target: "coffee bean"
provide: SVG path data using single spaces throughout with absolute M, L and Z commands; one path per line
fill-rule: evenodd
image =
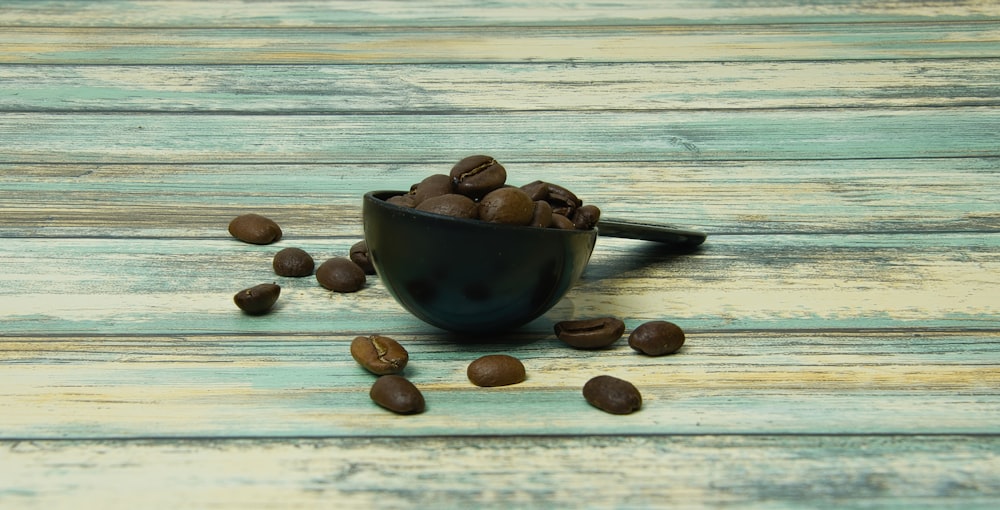
M 582 230 L 588 230 L 597 225 L 600 217 L 600 209 L 593 205 L 583 205 L 576 209 L 572 219 L 575 228 Z
M 414 414 L 422 412 L 425 408 L 425 400 L 418 388 L 410 381 L 400 375 L 383 375 L 376 380 L 369 391 L 370 398 L 378 405 L 393 412 L 400 414 Z
M 558 338 L 572 347 L 580 349 L 598 349 L 610 346 L 622 336 L 625 328 L 623 321 L 613 317 L 603 317 L 599 318 L 557 322 L 554 327 L 555 333 Z
M 376 334 L 368 336 L 358 336 L 351 343 L 350 350 L 352 357 L 365 369 L 377 375 L 397 374 L 403 371 L 408 361 L 408 353 L 405 348 L 392 338 Z
M 336 257 L 323 262 L 316 270 L 315 274 L 316 278 L 320 285 L 329 290 L 342 293 L 348 293 L 357 291 L 364 287 L 366 280 L 364 271 L 356 264 L 347 258 L 341 257 Z
M 552 225 L 552 210 L 548 202 L 541 200 L 536 200 L 534 204 L 533 216 L 529 224 L 534 227 L 547 228 Z
M 278 276 L 295 277 L 302 277 L 311 275 L 314 268 L 314 259 L 306 252 L 299 248 L 291 247 L 283 249 L 276 253 L 273 258 L 272 265 L 275 272 Z
M 234 295 L 234 301 L 237 306 L 246 313 L 250 315 L 260 315 L 268 312 L 276 302 L 280 294 L 280 286 L 273 283 L 260 284 L 240 291 Z
M 448 194 L 429 198 L 416 206 L 416 210 L 437 214 L 462 218 L 473 219 L 478 218 L 478 205 L 470 198 L 466 196 L 458 194 Z
M 429 198 L 454 193 L 454 185 L 451 176 L 443 174 L 435 174 L 423 179 L 411 192 L 414 198 L 414 203 L 418 205 Z
M 516 358 L 508 355 L 489 355 L 478 358 L 467 367 L 467 375 L 470 381 L 477 386 L 486 387 L 506 386 L 519 383 L 525 380 L 526 376 L 525 368 L 522 362 Z
M 416 201 L 413 194 L 404 194 L 402 195 L 397 195 L 387 198 L 386 202 L 399 206 L 409 208 L 414 208 L 416 205 Z
M 566 230 L 572 230 L 576 228 L 573 222 L 564 215 L 553 212 L 551 215 L 551 227 Z
M 479 199 L 491 191 L 499 188 L 505 184 L 507 175 L 504 167 L 492 157 L 483 155 L 475 155 L 464 158 L 454 165 L 450 172 L 450 176 L 453 180 L 454 188 L 456 192 L 474 199 Z
M 230 234 L 236 238 L 247 243 L 264 245 L 273 243 L 281 239 L 282 231 L 276 222 L 266 217 L 256 214 L 251 213 L 238 216 L 229 223 L 228 229 Z
M 349 251 L 349 258 L 363 270 L 366 275 L 372 275 L 376 274 L 374 265 L 370 258 L 368 247 L 366 242 L 363 240 L 353 244 Z
M 685 341 L 685 335 L 682 329 L 675 324 L 667 321 L 651 321 L 643 324 L 634 329 L 628 339 L 629 345 L 635 350 L 651 356 L 660 356 L 674 353 L 682 347 Z
M 503 187 L 490 192 L 483 197 L 479 204 L 479 219 L 489 222 L 519 225 L 526 225 L 531 222 L 535 208 L 535 204 L 527 194 L 519 188 L 511 187 Z
M 584 386 L 582 391 L 584 397 L 589 404 L 610 414 L 629 414 L 640 409 L 642 402 L 641 394 L 632 383 L 612 376 L 602 375 L 590 379 Z

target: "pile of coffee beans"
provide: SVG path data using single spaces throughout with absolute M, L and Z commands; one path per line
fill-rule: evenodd
M 497 223 L 544 228 L 577 229 L 584 230 L 594 228 L 600 217 L 600 208 L 582 202 L 575 194 L 563 187 L 539 180 L 519 187 L 508 185 L 506 169 L 491 156 L 475 155 L 464 158 L 454 165 L 449 174 L 434 174 L 413 185 L 408 193 L 388 198 L 390 203 L 430 213 Z M 426 402 L 420 390 L 402 374 L 409 361 L 409 352 L 395 339 L 379 334 L 355 337 L 350 346 L 351 357 L 364 369 L 377 377 L 369 392 L 370 399 L 379 406 L 398 414 L 416 414 L 425 411 Z M 284 248 L 273 255 L 272 264 L 274 274 L 285 277 L 306 277 L 314 274 L 321 287 L 339 293 L 357 292 L 366 285 L 366 275 L 376 274 L 365 241 L 360 241 L 351 246 L 347 257 L 330 257 L 317 267 L 313 257 L 304 250 L 294 247 Z M 554 325 L 555 336 L 569 347 L 582 350 L 601 350 L 613 346 L 625 333 L 625 322 L 615 317 L 598 317 L 586 319 L 561 321 Z M 582 388 L 583 397 L 591 406 L 611 414 L 630 414 L 642 407 L 642 394 L 632 383 L 609 375 L 598 375 L 587 381 Z M 503 353 L 481 356 L 469 364 L 466 371 L 469 382 L 478 387 L 510 386 L 525 381 L 527 374 L 524 364 L 517 358 Z M 639 325 L 628 335 L 628 346 L 646 356 L 661 356 L 676 353 L 684 344 L 685 334 L 678 325 L 657 319 Z M 283 231 L 275 221 L 258 214 L 243 214 L 231 220 L 228 230 L 233 237 L 247 243 L 265 245 L 280 241 Z M 280 296 L 281 288 L 275 283 L 262 283 L 237 292 L 233 301 L 246 315 L 263 315 L 271 310 Z
M 429 213 L 496 223 L 545 228 L 578 229 L 585 230 L 593 228 L 600 218 L 600 209 L 593 205 L 584 205 L 579 197 L 562 186 L 538 180 L 519 187 L 508 185 L 506 170 L 495 158 L 484 155 L 475 155 L 464 158 L 454 165 L 449 174 L 434 174 L 413 185 L 408 193 L 388 198 L 387 202 Z

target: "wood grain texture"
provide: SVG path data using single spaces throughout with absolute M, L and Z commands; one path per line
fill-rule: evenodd
M 1000 493 L 1000 144 L 1000 5 L 991 1 L 816 1 L 642 0 L 634 2 L 429 1 L 425 2 L 115 0 L 110 2 L 9 0 L 0 5 L 0 508 L 290 508 L 322 506 L 412 508 L 992 508 Z M 601 238 L 584 276 L 564 300 L 537 321 L 507 335 L 473 341 L 437 330 L 406 314 L 374 276 L 358 294 L 332 294 L 310 279 L 276 277 L 270 259 L 279 248 L 298 245 L 320 259 L 343 255 L 363 235 L 360 194 L 375 189 L 402 189 L 472 153 L 489 153 L 504 162 L 515 185 L 539 178 L 566 185 L 613 217 L 673 223 L 708 230 L 709 240 L 697 253 L 677 254 L 643 242 Z M 687 331 L 687 345 L 676 355 L 648 359 L 620 342 L 606 351 L 573 351 L 553 336 L 555 321 L 600 315 L 619 315 L 630 330 L 647 320 L 671 319 Z M 382 411 L 366 395 L 374 378 L 356 365 L 347 349 L 354 336 L 376 332 L 395 337 L 411 351 L 406 375 L 424 391 L 428 410 L 405 418 Z M 643 391 L 644 408 L 629 416 L 610 416 L 587 405 L 580 392 L 585 380 L 604 373 L 631 380 Z M 469 361 L 493 352 L 517 355 L 528 368 L 524 384 L 478 389 L 464 375 Z M 250 246 L 228 236 L 228 221 L 244 211 L 268 214 L 286 230 L 276 246 Z M 231 301 L 240 288 L 274 280 L 284 287 L 278 307 L 263 317 L 245 317 Z

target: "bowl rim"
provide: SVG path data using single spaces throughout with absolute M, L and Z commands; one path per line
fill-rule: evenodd
M 485 227 L 498 230 L 521 231 L 528 230 L 536 233 L 545 232 L 552 232 L 552 236 L 596 236 L 598 232 L 598 226 L 586 230 L 574 229 L 563 229 L 547 227 L 539 227 L 528 225 L 518 225 L 490 222 L 478 219 L 463 218 L 432 213 L 390 203 L 386 199 L 392 196 L 405 195 L 408 191 L 396 190 L 375 190 L 364 193 L 363 199 L 378 206 L 397 212 L 411 215 L 418 218 L 481 228 Z

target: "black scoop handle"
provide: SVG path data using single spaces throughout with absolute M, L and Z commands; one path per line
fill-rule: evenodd
M 643 240 L 657 242 L 675 246 L 679 248 L 692 249 L 702 244 L 707 239 L 707 234 L 703 232 L 666 224 L 648 223 L 601 218 L 597 224 L 598 234 L 603 236 Z

